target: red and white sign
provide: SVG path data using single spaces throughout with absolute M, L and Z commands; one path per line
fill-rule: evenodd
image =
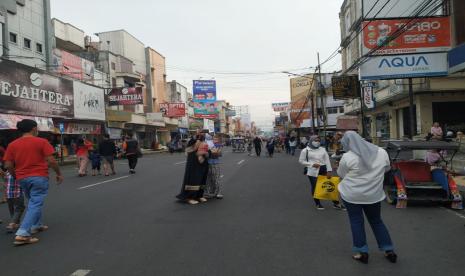
M 164 117 L 175 118 L 183 117 L 186 116 L 186 110 L 185 103 L 161 103 L 160 105 L 159 103 L 160 110 Z
M 383 55 L 406 54 L 430 52 L 448 51 L 451 47 L 451 26 L 449 17 L 436 17 L 432 18 L 404 19 L 376 20 L 363 22 L 363 53 L 365 54 L 383 44 L 390 39 L 392 35 L 408 26 L 406 31 L 390 42 L 387 45 L 373 53 L 373 55 Z
M 281 112 L 288 111 L 290 109 L 291 105 L 291 103 L 289 102 L 285 102 L 281 103 L 272 103 L 272 107 L 275 112 Z

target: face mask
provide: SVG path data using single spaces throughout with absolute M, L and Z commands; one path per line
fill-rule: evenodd
M 312 142 L 312 146 L 316 148 L 320 147 L 321 143 L 319 142 Z

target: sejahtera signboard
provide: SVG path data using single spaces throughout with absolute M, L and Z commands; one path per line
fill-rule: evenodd
M 406 55 L 384 56 L 376 56 L 372 57 L 360 67 L 360 80 L 370 80 L 393 79 L 413 78 L 422 77 L 432 77 L 447 76 L 448 72 L 447 53 L 432 53 L 428 54 L 416 54 Z

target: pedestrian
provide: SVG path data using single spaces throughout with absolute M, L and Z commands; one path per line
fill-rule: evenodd
M 27 211 L 23 220 L 16 234 L 14 244 L 17 245 L 31 244 L 40 241 L 31 235 L 47 230 L 49 227 L 42 223 L 42 208 L 48 192 L 49 182 L 49 176 L 48 167 L 52 168 L 56 174 L 56 179 L 58 184 L 62 183 L 63 179 L 60 169 L 54 157 L 54 150 L 47 140 L 36 137 L 38 134 L 37 124 L 34 120 L 25 119 L 17 123 L 17 129 L 22 133 L 22 137 L 12 142 L 8 147 L 4 158 L 6 167 L 9 173 L 19 181 L 21 187 L 28 201 Z
M 140 152 L 138 141 L 132 138 L 132 134 L 128 134 L 126 137 L 122 147 L 128 161 L 129 168 L 129 172 L 130 174 L 134 174 L 136 173 L 135 169 L 137 165 Z
M 443 131 L 438 122 L 434 122 L 433 126 L 432 126 L 430 131 L 431 137 L 434 140 L 442 140 L 443 138 Z
M 105 176 L 109 176 L 109 170 L 111 169 L 112 176 L 116 174 L 114 164 L 114 159 L 117 154 L 117 151 L 116 146 L 114 142 L 110 140 L 110 138 L 109 134 L 104 134 L 103 140 L 99 145 L 99 152 L 103 160 L 103 167 Z
M 368 248 L 364 225 L 364 214 L 365 214 L 377 240 L 379 249 L 385 252 L 385 256 L 390 262 L 395 263 L 397 259 L 389 232 L 381 217 L 381 203 L 385 198 L 385 194 L 383 188 L 384 176 L 390 169 L 390 161 L 387 152 L 383 149 L 366 141 L 354 131 L 347 131 L 341 141 L 345 153 L 341 160 L 337 171 L 342 180 L 338 187 L 342 199 L 347 209 L 350 222 L 353 240 L 353 249 L 355 253 L 353 259 L 364 263 L 368 263 Z
M 301 152 L 299 159 L 299 163 L 306 167 L 306 174 L 308 178 L 311 185 L 311 192 L 312 196 L 314 195 L 318 178 L 319 175 L 324 176 L 331 178 L 332 167 L 330 161 L 329 156 L 325 148 L 321 147 L 320 138 L 316 136 L 311 136 L 306 148 Z M 314 198 L 315 205 L 318 210 L 325 210 L 319 199 Z M 340 210 L 346 209 L 337 201 L 333 201 L 333 208 Z
M 89 153 L 89 158 L 91 162 L 92 172 L 92 176 L 100 175 L 101 167 L 101 157 L 100 153 L 96 150 L 94 150 Z
M 288 134 L 284 140 L 284 143 L 286 154 L 289 154 L 287 155 L 291 154 L 290 142 L 290 138 Z
M 254 139 L 254 144 L 255 150 L 257 157 L 260 157 L 262 149 L 263 142 L 262 141 L 259 136 L 256 136 Z
M 206 155 L 202 154 L 199 150 L 203 143 L 204 138 L 203 139 L 201 134 L 195 136 L 190 139 L 187 145 L 186 151 L 187 159 L 183 183 L 180 194 L 176 196 L 180 201 L 185 202 L 191 205 L 195 205 L 200 202 L 204 202 L 208 201 L 204 198 L 204 188 L 206 183 L 208 171 L 208 162 L 201 163 L 199 157 L 206 158 Z
M 298 141 L 297 141 L 296 137 L 291 137 L 289 143 L 290 149 L 290 153 L 293 157 L 295 154 L 295 153 L 297 146 Z
M 12 233 L 16 231 L 19 227 L 20 221 L 25 209 L 24 197 L 23 192 L 21 188 L 19 183 L 13 175 L 7 171 L 1 170 L 0 174 L 3 174 L 5 181 L 7 189 L 7 197 L 8 207 L 10 215 L 11 221 L 6 227 L 7 233 Z
M 0 169 L 4 169 L 3 161 L 4 155 L 6 151 L 6 144 L 3 139 L 0 138 Z M 0 185 L 0 204 L 6 203 L 7 201 L 7 192 L 6 185 L 2 183 Z M 1 220 L 0 222 L 1 224 Z
M 92 148 L 92 143 L 89 141 L 84 137 L 78 139 L 76 147 L 76 154 L 79 166 L 79 170 L 78 174 L 80 178 L 87 175 L 87 169 L 89 161 L 89 152 Z
M 247 141 L 247 148 L 248 156 L 252 156 L 253 143 L 252 139 L 248 138 Z
M 208 165 L 209 163 L 207 179 L 204 195 L 204 197 L 208 199 L 211 198 L 223 199 L 224 196 L 220 193 L 220 180 L 221 176 L 220 163 L 220 158 L 222 154 L 222 145 L 218 141 L 218 139 L 214 139 L 211 135 L 206 135 L 206 142 L 209 148 L 209 152 Z
M 267 142 L 266 146 L 268 154 L 269 157 L 272 158 L 274 153 L 275 147 L 275 143 L 276 143 L 274 138 L 272 136 Z

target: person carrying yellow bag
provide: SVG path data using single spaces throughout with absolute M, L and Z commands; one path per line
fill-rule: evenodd
M 316 187 L 314 194 L 314 198 L 321 200 L 331 200 L 335 202 L 339 201 L 339 195 L 338 186 L 340 181 L 340 177 L 332 177 L 328 178 L 328 176 L 318 176 L 317 180 Z
M 318 176 L 322 176 L 324 178 L 331 179 L 331 175 L 332 169 L 330 160 L 327 152 L 324 147 L 321 147 L 320 138 L 317 136 L 312 136 L 306 148 L 302 150 L 299 159 L 299 163 L 305 166 L 304 174 L 307 176 L 311 185 L 311 192 L 313 196 L 314 196 L 317 184 Z M 345 210 L 345 207 L 341 205 L 337 199 L 333 201 L 333 208 L 340 210 Z M 315 202 L 317 210 L 323 210 L 325 209 L 321 203 L 320 199 L 314 197 L 314 203 Z

